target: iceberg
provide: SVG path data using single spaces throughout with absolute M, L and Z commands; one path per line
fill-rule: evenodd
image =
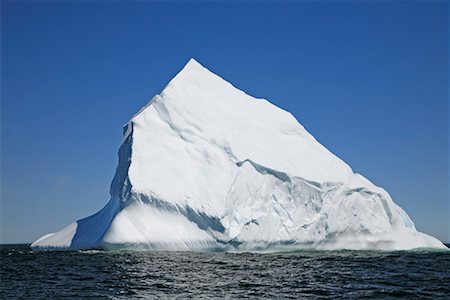
M 151 99 L 124 127 L 118 165 L 110 190 L 111 199 L 102 210 L 93 215 L 75 222 L 58 232 L 45 235 L 34 242 L 31 247 L 37 250 L 122 249 L 209 251 L 285 251 L 301 249 L 365 249 L 394 250 L 420 248 L 446 248 L 439 240 L 416 230 L 414 224 L 405 211 L 395 204 L 388 193 L 351 169 L 347 164 L 323 146 L 288 112 L 272 104 L 267 100 L 252 97 L 210 71 L 192 58 L 169 83 L 162 92 Z

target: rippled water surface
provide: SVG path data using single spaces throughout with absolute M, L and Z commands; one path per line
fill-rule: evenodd
M 67 252 L 33 252 L 25 245 L 1 246 L 1 285 L 0 298 L 79 298 L 83 297 L 100 298 L 232 298 L 272 298 L 310 298 L 314 299 L 383 298 L 403 297 L 407 298 L 450 299 L 450 252 L 378 252 L 334 251 L 330 252 L 308 251 L 281 254 L 161 252 L 117 252 L 95 251 Z

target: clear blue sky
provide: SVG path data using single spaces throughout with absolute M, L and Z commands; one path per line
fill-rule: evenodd
M 449 242 L 449 51 L 448 46 L 449 6 L 447 1 L 341 2 L 190 2 L 137 2 L 1 1 L 2 46 L 1 163 L 1 242 L 29 242 L 43 234 L 62 228 L 75 220 L 96 212 L 109 200 L 109 186 L 115 171 L 123 124 L 171 79 L 191 56 L 251 95 L 265 98 L 293 113 L 318 140 L 360 173 L 389 191 L 396 202 L 408 212 L 419 229 Z

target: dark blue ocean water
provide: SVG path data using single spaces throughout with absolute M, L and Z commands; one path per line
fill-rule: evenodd
M 310 299 L 358 299 L 362 298 L 385 299 L 395 298 L 430 299 L 450 299 L 450 252 L 407 252 L 349 251 L 304 251 L 292 253 L 261 254 L 245 253 L 139 252 L 80 251 L 76 252 L 33 252 L 27 245 L 1 246 L 1 299 L 18 298 L 28 299 L 37 298 L 46 299 L 59 298 L 101 298 L 118 299 L 141 298 L 183 298 L 275 299 L 297 298 Z

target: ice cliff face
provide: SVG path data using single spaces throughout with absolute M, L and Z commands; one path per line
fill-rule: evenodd
M 71 224 L 61 231 L 43 236 L 31 245 L 36 249 L 129 248 L 176 250 L 229 250 L 233 251 L 262 250 L 272 251 L 304 248 L 327 249 L 408 249 L 420 247 L 445 247 L 441 242 L 432 237 L 416 231 L 413 223 L 406 213 L 394 203 L 388 193 L 352 171 L 350 167 L 315 140 L 291 114 L 262 99 L 256 99 L 239 90 L 192 59 L 161 93 L 157 95 L 131 119 L 124 128 L 123 141 L 119 151 L 119 163 L 111 188 L 111 200 L 100 212 Z

